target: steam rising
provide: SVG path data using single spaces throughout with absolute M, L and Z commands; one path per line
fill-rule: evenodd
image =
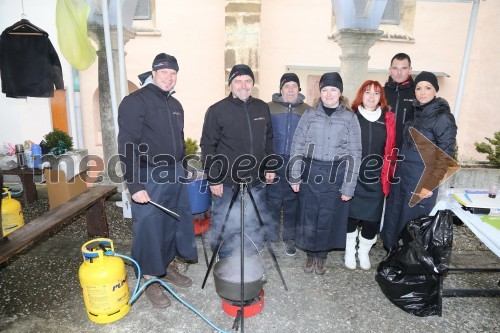
M 234 256 L 223 259 L 216 263 L 214 270 L 214 274 L 223 279 L 230 282 L 236 283 L 240 283 L 241 279 L 241 272 L 240 268 L 241 262 L 240 263 L 241 258 L 238 254 L 238 256 Z M 264 268 L 260 258 L 257 254 L 252 256 L 244 256 L 244 282 L 250 282 L 262 279 L 264 272 Z

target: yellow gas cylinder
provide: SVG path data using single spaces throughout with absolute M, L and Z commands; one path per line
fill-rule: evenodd
M 109 251 L 115 252 L 112 240 L 105 238 L 98 238 L 85 243 L 82 247 L 83 262 L 79 269 L 79 277 L 88 317 L 91 321 L 102 324 L 113 322 L 125 316 L 129 311 L 131 307 L 129 303 L 130 296 L 124 261 L 119 257 L 104 254 Z
M 8 188 L 2 188 L 2 203 L 1 208 L 2 222 L 2 226 L 3 236 L 6 236 L 24 225 L 24 221 L 20 203 L 16 200 L 11 197 L 11 194 Z

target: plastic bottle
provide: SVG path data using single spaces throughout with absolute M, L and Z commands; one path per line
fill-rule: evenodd
M 34 163 L 34 164 L 33 168 L 38 169 L 40 168 L 42 161 L 42 151 L 40 145 L 34 144 L 31 147 L 32 152 L 32 156 Z

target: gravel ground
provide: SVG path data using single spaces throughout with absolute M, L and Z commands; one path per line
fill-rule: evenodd
M 443 298 L 443 316 L 415 317 L 397 308 L 383 295 L 374 278 L 376 272 L 374 268 L 369 271 L 351 271 L 343 268 L 343 251 L 330 252 L 327 264 L 327 273 L 323 276 L 303 274 L 302 266 L 305 256 L 301 251 L 294 257 L 284 256 L 281 244 L 273 244 L 289 290 L 285 291 L 268 255 L 264 256 L 268 282 L 265 287 L 265 306 L 263 311 L 255 317 L 245 319 L 245 330 L 249 332 L 414 332 L 500 332 L 500 321 L 498 315 L 500 308 L 500 298 Z M 34 246 L 0 266 L 0 331 L 11 332 L 167 332 L 215 332 L 202 319 L 180 303 L 174 300 L 172 306 L 166 309 L 154 309 L 143 295 L 134 303 L 129 314 L 116 322 L 104 325 L 96 324 L 87 319 L 77 274 L 81 261 L 81 247 L 87 240 L 84 217 L 79 216 L 40 241 Z M 233 319 L 224 313 L 210 277 L 205 288 L 200 288 L 206 271 L 200 239 L 198 237 L 199 264 L 183 265 L 185 272 L 194 279 L 194 285 L 188 289 L 172 288 L 184 299 L 191 304 L 213 323 L 227 331 L 231 331 Z M 491 267 L 500 267 L 500 262 L 464 225 L 455 227 L 452 263 L 486 264 Z M 128 255 L 131 243 L 131 220 L 122 218 L 122 210 L 109 200 L 106 207 L 111 236 L 117 252 Z M 497 284 L 499 277 L 498 273 L 475 273 L 471 274 L 450 274 L 445 280 L 445 288 L 491 288 Z M 41 199 L 23 210 L 25 221 L 29 221 L 48 210 L 47 199 Z M 379 242 L 370 253 L 374 266 L 385 254 Z M 131 266 L 126 266 L 131 291 L 136 282 Z

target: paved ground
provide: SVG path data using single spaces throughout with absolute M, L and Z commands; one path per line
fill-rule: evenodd
M 265 255 L 268 279 L 265 289 L 265 308 L 258 316 L 245 319 L 244 330 L 248 332 L 494 332 L 500 332 L 500 298 L 444 298 L 443 303 L 443 316 L 417 317 L 406 313 L 395 306 L 384 296 L 375 280 L 375 269 L 368 271 L 349 271 L 342 266 L 343 251 L 330 253 L 327 264 L 328 270 L 324 276 L 306 275 L 301 268 L 306 256 L 301 252 L 294 257 L 285 256 L 280 245 L 275 245 L 279 262 L 290 291 L 285 291 L 277 273 L 271 266 L 269 255 Z M 173 300 L 173 305 L 166 309 L 154 309 L 145 296 L 141 296 L 133 305 L 129 314 L 116 322 L 103 325 L 93 323 L 87 318 L 78 279 L 78 269 L 82 261 L 80 248 L 87 240 L 84 219 L 80 217 L 69 223 L 52 235 L 0 267 L 0 331 L 16 332 L 215 332 L 212 328 L 193 312 L 178 301 Z M 206 269 L 200 242 L 198 239 L 200 259 L 198 264 L 184 266 L 185 271 L 195 282 L 189 289 L 172 288 L 186 301 L 196 308 L 209 320 L 224 331 L 230 331 L 234 320 L 222 311 L 221 302 L 215 291 L 212 276 L 204 290 L 200 288 Z M 455 241 L 452 263 L 457 266 L 465 267 L 476 266 L 500 267 L 500 260 L 482 246 L 463 225 L 455 229 Z M 121 218 L 121 209 L 108 201 L 107 212 L 110 221 L 111 237 L 114 241 L 116 251 L 125 254 L 129 254 L 131 238 L 131 221 Z M 471 274 L 450 274 L 445 281 L 445 288 L 494 288 L 500 277 L 500 273 L 475 273 Z M 24 209 L 27 222 L 48 208 L 47 200 L 41 199 L 34 205 Z M 378 263 L 384 254 L 379 243 L 372 251 L 373 262 Z M 130 289 L 135 285 L 131 266 L 127 266 Z

